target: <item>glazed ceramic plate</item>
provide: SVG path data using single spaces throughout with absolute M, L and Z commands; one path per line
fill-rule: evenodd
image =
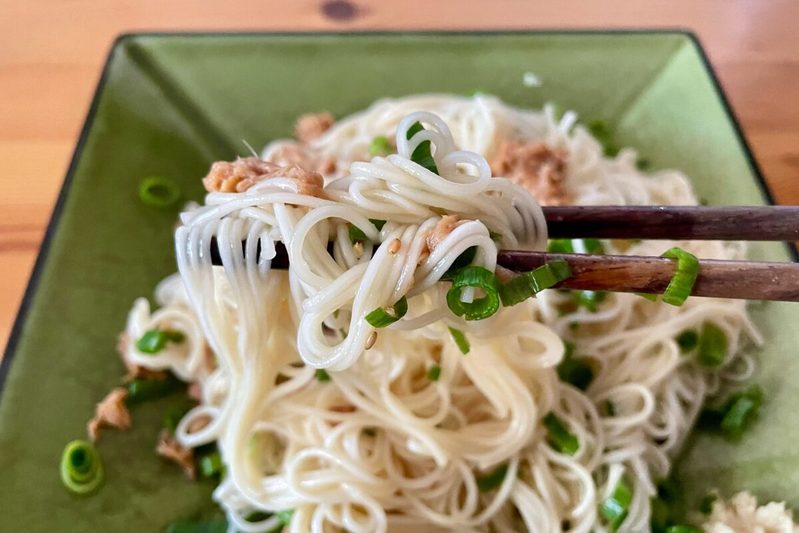
M 696 40 L 684 32 L 423 33 L 342 35 L 322 34 L 126 35 L 117 40 L 107 62 L 2 363 L 0 411 L 0 531 L 158 531 L 177 518 L 212 514 L 211 483 L 187 483 L 178 469 L 156 457 L 152 449 L 170 398 L 134 408 L 134 430 L 106 433 L 100 445 L 107 472 L 105 487 L 92 498 L 73 497 L 61 484 L 57 467 L 62 449 L 69 440 L 82 437 L 96 401 L 118 382 L 124 371 L 113 346 L 133 299 L 151 293 L 158 280 L 176 269 L 171 240 L 175 212 L 157 211 L 138 202 L 137 185 L 144 176 L 163 175 L 178 181 L 189 199 L 202 199 L 200 179 L 212 161 L 246 153 L 242 139 L 256 146 L 291 134 L 294 120 L 302 112 L 328 110 L 340 117 L 366 107 L 377 98 L 425 92 L 493 93 L 514 105 L 536 107 L 551 100 L 587 119 L 605 118 L 617 129 L 620 143 L 636 147 L 656 168 L 677 167 L 692 177 L 698 194 L 713 204 L 769 204 L 767 190 Z M 767 389 L 768 403 L 756 425 L 737 446 L 701 432 L 692 438 L 677 470 L 689 499 L 715 485 L 727 491 L 750 488 L 762 497 L 799 502 L 799 411 L 793 403 L 799 396 L 799 305 L 771 303 L 753 305 L 753 316 L 768 342 L 760 354 L 762 367 L 756 379 Z M 750 251 L 755 259 L 790 260 L 792 251 L 780 244 L 755 244 Z M 521 82 L 526 71 L 535 73 L 543 85 L 531 89 Z

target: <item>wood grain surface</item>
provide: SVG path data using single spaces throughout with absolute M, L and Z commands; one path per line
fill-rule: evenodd
M 208 0 L 0 0 L 0 221 L 0 344 L 4 345 L 16 312 L 104 59 L 115 36 L 122 32 L 145 30 L 311 30 L 352 31 L 372 29 L 486 29 L 682 27 L 695 30 L 706 47 L 779 203 L 799 204 L 799 30 L 799 0 L 617 0 L 584 0 L 577 2 L 518 0 L 466 1 L 442 0 L 249 0 L 237 2 L 215 2 Z

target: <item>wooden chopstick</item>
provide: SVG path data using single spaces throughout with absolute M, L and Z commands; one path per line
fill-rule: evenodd
M 556 286 L 562 288 L 619 292 L 662 293 L 673 276 L 675 261 L 666 258 L 633 256 L 569 254 L 556 254 L 541 252 L 515 251 L 499 251 L 498 264 L 508 270 L 518 272 L 529 271 L 555 259 L 565 259 L 572 269 L 572 276 Z M 700 272 L 691 295 L 724 298 L 785 301 L 799 301 L 799 263 L 707 260 L 700 260 Z M 283 243 L 275 242 L 276 256 L 270 265 L 275 269 L 287 269 L 289 264 L 288 255 Z M 222 265 L 215 238 L 211 243 L 211 260 L 214 265 Z M 260 245 L 256 251 L 260 255 Z
M 507 269 L 518 272 L 529 271 L 555 259 L 565 259 L 571 267 L 572 276 L 555 286 L 559 288 L 662 294 L 674 274 L 676 262 L 667 258 L 636 256 L 569 254 L 519 251 L 500 251 L 497 262 Z M 799 263 L 712 260 L 702 259 L 700 263 L 700 270 L 691 296 L 744 299 L 751 300 L 799 301 Z
M 543 208 L 550 238 L 590 238 L 701 240 L 790 241 L 799 240 L 799 206 L 731 206 L 721 207 L 687 206 L 551 206 Z

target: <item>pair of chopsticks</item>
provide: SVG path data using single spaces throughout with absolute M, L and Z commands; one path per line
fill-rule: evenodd
M 692 206 L 567 206 L 543 208 L 550 238 L 570 238 L 789 241 L 799 240 L 799 206 L 708 207 Z M 572 276 L 558 284 L 557 288 L 658 294 L 665 290 L 675 271 L 676 263 L 668 258 L 637 256 L 573 254 L 501 250 L 498 256 L 498 265 L 515 272 L 529 271 L 555 259 L 564 259 L 572 269 Z M 784 301 L 799 301 L 799 263 L 710 260 L 700 260 L 700 269 L 691 296 Z M 284 246 L 277 246 L 277 255 L 272 262 L 272 268 L 284 269 L 288 268 L 288 257 Z M 218 266 L 221 262 L 215 240 L 211 245 L 212 262 Z

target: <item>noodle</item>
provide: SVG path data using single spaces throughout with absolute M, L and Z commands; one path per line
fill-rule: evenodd
M 297 183 L 283 177 L 265 180 L 240 193 L 211 192 L 203 206 L 183 212 L 175 241 L 180 274 L 164 280 L 155 294 L 161 308 L 152 314 L 145 300 L 136 301 L 126 328 L 132 339 L 155 327 L 172 327 L 186 332 L 186 342 L 168 346 L 156 356 L 139 354 L 131 344 L 126 357 L 147 368 L 170 369 L 181 379 L 200 384 L 202 401 L 179 422 L 175 438 L 189 448 L 216 441 L 227 471 L 214 495 L 233 528 L 247 532 L 268 531 L 280 524 L 274 515 L 258 523 L 246 520 L 250 512 L 294 509 L 290 532 L 347 530 L 354 532 L 397 531 L 606 531 L 597 508 L 625 478 L 634 493 L 622 531 L 647 530 L 657 481 L 666 476 L 707 395 L 717 390 L 723 380 L 738 380 L 752 372 L 752 359 L 742 351 L 748 340 L 759 341 L 741 301 L 694 298 L 678 309 L 628 294 L 609 294 L 596 313 L 573 307 L 571 295 L 551 290 L 482 321 L 468 322 L 449 312 L 440 278 L 466 249 L 476 248 L 473 263 L 494 272 L 498 249 L 544 249 L 547 230 L 540 207 L 525 189 L 502 177 L 492 177 L 487 161 L 505 139 L 538 140 L 569 154 L 564 185 L 576 204 L 696 204 L 688 179 L 674 170 L 644 176 L 635 168 L 636 154 L 627 149 L 611 160 L 571 112 L 556 120 L 553 110 L 530 111 L 513 108 L 490 96 L 465 97 L 424 95 L 380 102 L 337 123 L 307 148 L 317 157 L 336 161 L 321 197 L 299 194 Z M 675 339 L 682 331 L 712 322 L 726 333 L 730 345 L 721 371 L 708 371 L 682 355 Z M 558 379 L 556 368 L 564 356 L 564 340 L 592 363 L 595 377 L 585 392 Z M 542 419 L 552 412 L 580 442 L 574 456 L 559 452 L 548 440 Z M 363 319 L 373 309 L 392 305 L 407 295 L 409 315 L 378 331 Z M 679 245 L 702 258 L 740 258 L 741 246 L 715 242 L 686 242 Z M 606 243 L 608 253 L 658 255 L 673 242 Z M 397 153 L 365 161 L 371 140 L 379 134 L 396 138 Z M 433 143 L 437 175 L 410 160 L 414 150 L 425 140 Z M 458 215 L 458 225 L 431 249 L 426 238 L 446 215 Z M 285 244 L 292 264 L 287 273 L 269 269 L 277 241 Z M 480 491 L 480 480 L 500 465 L 508 470 L 494 490 Z M 466 332 L 472 349 L 465 357 L 450 337 L 448 327 Z M 361 252 L 348 239 L 348 223 L 367 236 Z M 210 265 L 211 236 L 216 238 L 223 267 Z M 275 159 L 287 140 L 266 147 L 263 159 Z M 319 382 L 314 369 L 328 369 L 330 382 Z M 408 131 L 418 121 L 427 128 L 408 139 Z M 434 364 L 442 369 L 436 382 L 426 376 Z M 189 431 L 198 419 L 209 420 L 201 430 Z M 370 220 L 386 220 L 381 230 Z

